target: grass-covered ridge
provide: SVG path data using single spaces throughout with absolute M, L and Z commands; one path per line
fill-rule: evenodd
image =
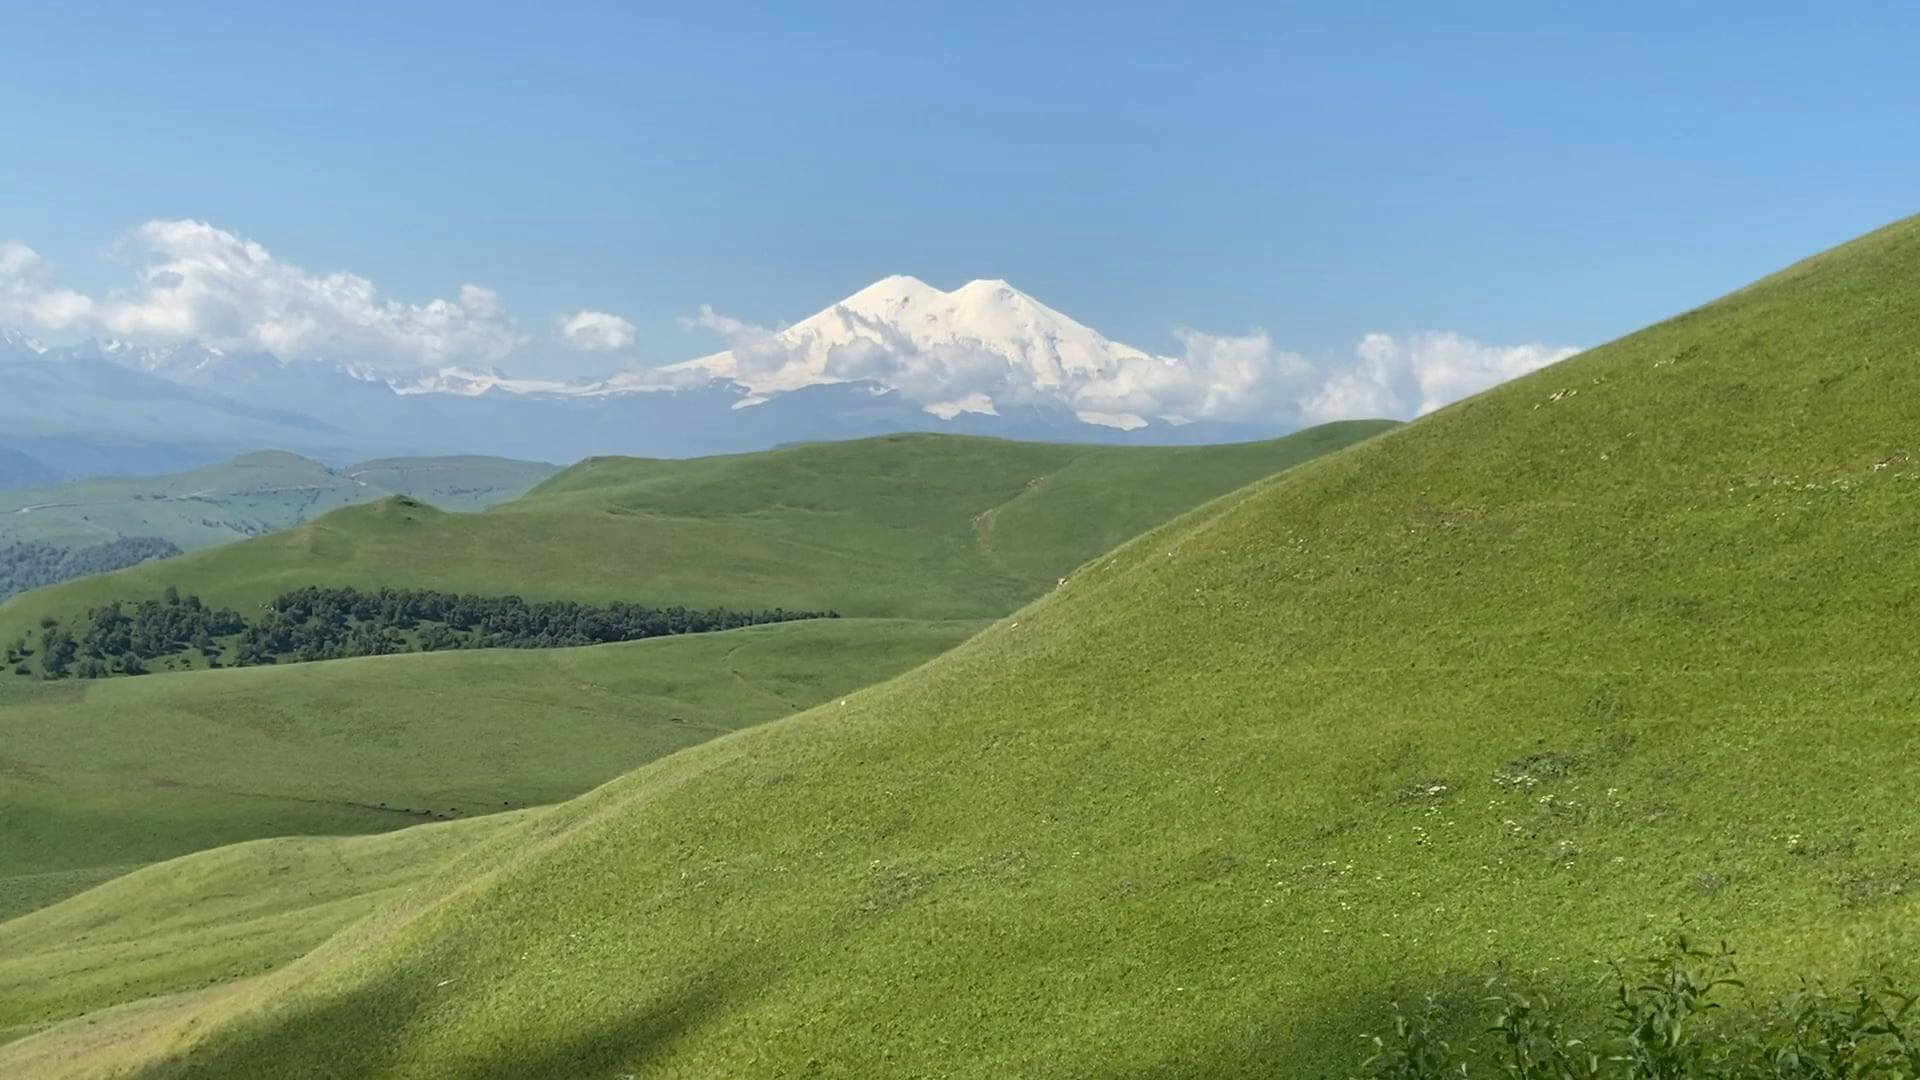
M 26 911 L 143 864 L 231 843 L 272 836 L 384 832 L 430 821 L 492 813 L 563 800 L 654 758 L 738 728 L 771 720 L 908 669 L 963 640 L 978 624 L 832 619 L 578 649 L 439 653 L 81 682 L 7 681 L 0 695 L 0 917 Z
M 530 809 L 358 837 L 284 837 L 230 845 L 141 869 L 51 907 L 0 923 L 0 1044 L 56 1021 L 127 1003 L 229 983 L 280 968 L 485 840 L 514 828 L 537 811 Z
M 185 472 L 158 476 L 77 480 L 51 488 L 0 492 L 0 542 L 42 540 L 72 547 L 118 536 L 154 536 L 190 550 L 220 544 L 284 528 L 340 507 L 402 494 L 453 511 L 470 511 L 518 497 L 559 470 L 553 465 L 498 458 L 466 456 L 377 460 L 337 470 L 289 452 L 259 452 Z
M 282 533 L 31 593 L 0 607 L 0 641 L 30 633 L 44 613 L 75 621 L 91 607 L 158 597 L 168 585 L 219 606 L 252 609 L 291 589 L 309 585 L 407 588 L 597 603 L 615 599 L 657 606 L 836 610 L 855 617 L 996 618 L 1038 594 L 1079 563 L 1210 498 L 1393 426 L 1385 421 L 1330 424 L 1268 442 L 1214 447 L 1110 447 L 1041 444 L 952 436 L 895 436 L 694 460 L 594 459 L 567 470 L 520 499 L 479 514 L 450 514 L 405 498 L 347 507 Z
M 27 589 L 134 564 L 144 559 L 210 547 L 283 529 L 338 508 L 401 495 L 452 511 L 471 511 L 518 496 L 559 470 L 548 464 L 478 456 L 385 459 L 337 470 L 291 453 L 263 452 L 172 475 L 79 480 L 40 489 L 0 491 L 0 600 Z
M 1548 985 L 1578 982 L 1681 911 L 1765 961 L 1746 972 L 1760 986 L 1790 971 L 1852 975 L 1869 956 L 1913 956 L 1920 641 L 1909 632 L 1920 547 L 1920 219 L 1898 224 L 1739 293 L 1280 476 L 1131 543 L 930 666 L 834 705 L 675 754 L 548 813 L 513 862 L 440 882 L 308 958 L 291 975 L 166 1032 L 133 1057 L 148 1076 L 251 1076 L 259 1062 L 346 1075 L 1316 1075 L 1347 1070 L 1398 988 L 1474 990 L 1503 957 Z

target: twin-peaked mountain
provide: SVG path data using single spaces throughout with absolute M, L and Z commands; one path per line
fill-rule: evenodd
M 483 453 L 552 460 L 611 453 L 669 456 L 754 450 L 791 442 L 919 430 L 1067 441 L 1194 443 L 1270 437 L 1292 426 L 1281 421 L 1228 423 L 1162 400 L 1156 391 L 1183 362 L 1117 343 L 1001 281 L 979 280 L 947 292 L 908 276 L 895 275 L 782 330 L 760 330 L 708 315 L 729 349 L 666 367 L 637 367 L 596 379 L 520 379 L 497 371 L 450 367 L 395 375 L 361 366 L 351 357 L 320 361 L 228 352 L 193 342 L 150 347 L 109 340 L 49 347 L 16 330 L 1 335 L 0 445 L 63 474 L 166 471 L 261 447 L 290 449 L 326 460 L 349 461 L 370 454 Z

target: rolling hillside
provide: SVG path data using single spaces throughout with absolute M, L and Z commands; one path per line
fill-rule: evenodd
M 130 873 L 63 903 L 0 924 L 0 1044 L 56 1020 L 224 983 L 283 966 L 490 838 L 510 831 L 539 811 L 530 809 L 420 826 L 370 836 L 274 838 L 229 845 Z
M 57 552 L 82 552 L 129 539 L 157 541 L 186 552 L 285 529 L 334 509 L 401 494 L 450 511 L 470 511 L 518 496 L 558 470 L 551 465 L 494 458 L 464 457 L 397 459 L 369 462 L 338 471 L 294 454 L 268 452 L 245 455 L 225 463 L 169 475 L 76 481 L 59 486 L 0 492 L 0 560 L 17 545 L 31 545 L 43 556 Z M 11 594 L 5 561 L 0 561 L 0 600 Z
M 275 535 L 51 588 L 0 606 L 0 641 L 31 633 L 43 614 L 77 615 L 95 604 L 157 596 L 168 585 L 220 605 L 250 610 L 289 588 L 310 584 L 405 587 L 546 599 L 748 609 L 837 610 L 847 615 L 925 618 L 996 618 L 1053 585 L 1059 576 L 1118 541 L 1248 482 L 1387 429 L 1389 421 L 1329 424 L 1268 442 L 1211 447 L 1104 447 L 1021 443 L 952 436 L 899 436 L 694 460 L 594 459 L 571 468 L 520 499 L 474 516 L 449 514 L 408 498 L 348 507 Z
M 1920 218 L 1804 262 L 1739 293 L 1265 482 L 1133 541 L 935 663 L 828 707 L 679 752 L 501 835 L 494 858 L 457 866 L 290 966 L 204 1003 L 93 1028 L 59 1027 L 0 1053 L 97 1070 L 118 1062 L 151 1077 L 253 1077 L 264 1061 L 291 1073 L 344 1076 L 1037 1075 L 1341 1075 L 1393 997 L 1435 990 L 1471 998 L 1500 959 L 1549 986 L 1589 984 L 1594 968 L 1684 914 L 1741 945 L 1756 984 L 1778 984 L 1790 970 L 1849 975 L 1876 957 L 1913 968 L 1920 702 L 1911 616 L 1920 555 Z
M 444 510 L 472 512 L 515 499 L 562 470 L 547 463 L 484 456 L 460 455 L 433 457 L 390 458 L 367 461 L 339 470 L 344 477 L 382 491 L 411 497 Z
M 81 1011 L 252 972 L 262 955 L 288 958 L 369 905 L 398 876 L 424 874 L 445 849 L 408 843 L 279 841 L 308 872 L 325 861 L 316 851 L 379 851 L 378 889 L 273 872 L 273 880 L 237 880 L 262 866 L 256 855 L 209 855 L 131 872 L 151 862 L 256 838 L 375 832 L 558 801 L 674 750 L 817 703 L 918 665 L 977 631 L 978 621 L 840 619 L 579 650 L 474 651 L 106 680 L 0 679 L 0 763 L 12 781 L 0 793 L 0 917 L 36 911 L 9 924 L 20 958 L 0 975 L 0 991 L 61 973 L 58 995 L 27 994 L 0 1025 L 18 1032 Z M 790 574 L 811 588 L 846 588 L 832 577 L 863 551 L 899 585 L 916 560 L 958 595 L 958 574 L 979 573 L 997 587 L 1039 592 L 1072 558 L 1274 468 L 1351 442 L 1387 425 L 1342 425 L 1271 444 L 1119 453 L 977 440 L 889 440 L 702 461 L 590 461 L 517 504 L 509 526 L 549 545 L 613 523 L 625 547 L 611 564 L 530 562 L 533 573 L 599 575 L 638 592 L 647 583 L 649 536 L 676 538 L 676 522 L 708 519 L 718 534 L 759 535 L 779 555 L 754 582 L 725 582 L 739 597 Z M 400 526 L 367 546 L 382 562 L 378 580 L 417 580 L 447 573 L 516 573 L 511 558 L 461 567 L 432 533 L 496 519 L 445 514 L 407 499 L 340 512 L 304 536 L 350 532 L 366 543 L 382 523 Z M 248 586 L 248 555 L 308 552 L 280 574 L 324 572 L 324 547 L 268 541 L 205 554 L 198 577 L 164 578 L 224 598 Z M 198 889 L 241 899 L 254 930 L 155 921 Z M 122 580 L 197 564 L 183 560 L 37 594 L 14 604 L 91 590 L 117 598 Z M 723 580 L 732 552 L 687 548 L 673 555 L 683 571 Z M 144 942 L 137 963 L 60 969 L 60 957 L 104 957 L 135 938 Z M 333 475 L 395 486 L 406 462 L 384 475 L 370 469 Z M 113 925 L 113 936 L 60 936 L 82 926 Z M 983 477 L 1015 490 L 970 491 Z M 59 902 L 111 877 L 114 884 Z M 473 588 L 504 588 L 470 576 Z
M 284 835 L 369 833 L 563 800 L 664 754 L 739 728 L 776 718 L 913 667 L 963 640 L 978 624 L 832 620 L 565 650 L 465 651 L 84 682 L 0 681 L 0 918 L 25 911 L 150 862 L 245 840 Z

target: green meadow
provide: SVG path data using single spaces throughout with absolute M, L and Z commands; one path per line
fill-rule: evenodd
M 1238 491 L 1056 576 L 1042 559 L 1006 571 L 1038 598 L 927 665 L 799 714 L 679 750 L 487 838 L 292 963 L 246 980 L 54 1026 L 0 1050 L 0 1062 L 50 1075 L 257 1077 L 265 1061 L 287 1075 L 488 1077 L 1004 1075 L 1347 1076 L 1398 998 L 1471 1003 L 1500 968 L 1575 1000 L 1605 964 L 1683 919 L 1741 946 L 1755 990 L 1783 989 L 1799 974 L 1844 979 L 1876 965 L 1914 976 L 1920 725 L 1912 601 L 1920 582 L 1920 218 L 1896 224 L 1695 310 Z M 653 495 L 643 474 L 601 488 L 591 470 L 555 481 L 519 508 L 482 515 L 502 536 L 541 499 L 680 520 L 700 506 L 732 527 L 754 512 L 701 488 Z M 956 603 L 953 565 L 982 563 L 977 501 L 925 511 L 902 495 L 896 529 L 946 522 L 955 561 L 934 560 L 890 613 L 988 613 Z M 870 546 L 873 609 L 906 584 Z M 798 500 L 777 515 L 826 537 L 837 519 Z M 446 528 L 433 520 L 391 521 L 381 551 Z M 992 489 L 994 545 L 1023 491 L 1024 481 Z M 268 578 L 295 541 L 265 541 L 244 565 Z M 372 547 L 341 544 L 331 565 L 349 574 Z
M 574 649 L 458 651 L 102 679 L 0 678 L 0 821 L 0 953 L 0 1035 L 13 1068 L 38 1073 L 69 1053 L 29 1034 L 70 1019 L 95 1032 L 179 1015 L 194 1002 L 226 1000 L 427 881 L 477 848 L 518 860 L 518 838 L 554 804 L 695 744 L 826 703 L 911 669 L 952 648 L 1025 598 L 1047 592 L 1088 555 L 1248 481 L 1373 435 L 1389 423 L 1334 424 L 1269 444 L 1137 451 L 914 436 L 676 463 L 603 458 L 578 465 L 522 500 L 483 514 L 448 514 L 409 498 L 346 508 L 289 532 L 34 592 L 0 609 L 30 640 L 42 615 L 176 589 L 234 605 L 293 583 L 424 584 L 499 594 L 766 605 L 802 599 L 852 610 L 900 608 L 915 618 L 848 617 Z
M 481 650 L 99 680 L 0 682 L 0 818 L 0 915 L 23 912 L 140 865 L 218 846 L 273 836 L 371 833 L 560 801 L 659 757 L 732 730 L 774 719 L 916 666 L 968 636 L 978 623 L 842 619 L 562 650 Z

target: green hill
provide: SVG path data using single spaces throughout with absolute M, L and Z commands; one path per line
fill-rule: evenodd
M 452 456 L 378 459 L 347 467 L 339 472 L 345 477 L 385 492 L 412 497 L 442 509 L 454 511 L 475 511 L 517 498 L 560 471 L 555 465 L 483 456 Z
M 1071 1075 L 1320 1075 L 1349 1069 L 1393 996 L 1437 991 L 1472 998 L 1498 959 L 1548 985 L 1575 986 L 1681 913 L 1744 947 L 1755 984 L 1776 986 L 1788 971 L 1850 974 L 1875 955 L 1912 970 L 1920 717 L 1911 613 L 1920 570 L 1920 218 L 1875 233 L 1724 299 L 1267 481 L 1132 542 L 933 664 L 825 708 L 678 752 L 502 835 L 486 864 L 455 866 L 295 964 L 209 1005 L 107 1030 L 58 1029 L 9 1049 L 45 1061 L 66 1039 L 150 1077 L 254 1077 L 265 1062 L 288 1074 L 356 1076 Z
M 926 618 L 996 618 L 1053 585 L 1058 577 L 1111 545 L 1225 492 L 1392 426 L 1386 421 L 1329 424 L 1270 442 L 1211 447 L 1107 447 L 1036 444 L 951 436 L 899 436 L 694 460 L 593 459 L 567 470 L 523 498 L 477 515 L 451 515 L 411 500 L 388 500 L 342 509 L 283 533 L 43 590 L 0 606 L 0 642 L 31 633 L 42 614 L 77 615 L 97 603 L 155 597 L 167 586 L 246 611 L 291 588 L 309 584 L 405 587 L 598 603 L 613 598 L 663 606 L 837 610 L 849 615 Z
M 530 809 L 410 828 L 372 836 L 275 838 L 231 845 L 132 872 L 67 901 L 0 924 L 0 1044 L 56 1020 L 228 983 L 283 966 L 431 875 L 454 858 L 540 812 Z
M 558 470 L 552 465 L 482 457 L 417 458 L 376 461 L 338 471 L 290 453 L 266 452 L 245 455 L 225 463 L 166 476 L 83 480 L 48 488 L 0 491 L 0 597 L 59 578 L 27 572 L 66 554 L 82 553 L 126 540 L 159 542 L 159 552 L 197 550 L 283 529 L 335 509 L 400 494 L 452 511 L 473 510 L 520 495 Z M 83 562 L 77 570 L 91 573 L 94 567 Z
M 559 801 L 663 755 L 731 730 L 776 718 L 910 668 L 963 640 L 978 624 L 834 619 L 565 650 L 467 651 L 93 681 L 0 683 L 0 917 L 28 910 L 143 864 L 242 840 L 284 835 L 366 833 Z
M 907 670 L 976 631 L 979 621 L 848 619 L 586 649 L 444 653 L 103 680 L 0 678 L 0 822 L 0 916 L 33 910 L 154 861 L 270 836 L 380 832 L 426 821 L 557 802 L 675 749 L 789 713 Z M 178 584 L 224 602 L 332 573 L 344 548 L 380 582 L 445 582 L 490 593 L 575 574 L 642 597 L 655 589 L 648 576 L 669 560 L 710 596 L 756 598 L 765 590 L 813 589 L 819 595 L 866 596 L 885 583 L 910 592 L 920 568 L 964 609 L 1014 606 L 1006 591 L 1041 592 L 1084 552 L 1264 473 L 1364 437 L 1386 425 L 1348 423 L 1262 445 L 1138 452 L 941 438 L 886 440 L 695 462 L 593 461 L 494 515 L 452 516 L 407 498 L 343 510 L 302 531 L 34 593 L 3 609 L 29 634 L 40 616 Z M 703 517 L 709 531 L 776 552 L 750 581 L 732 581 L 737 551 L 696 542 Z M 179 965 L 161 943 L 148 950 L 162 972 L 222 970 L 234 953 L 204 941 Z M 139 887 L 118 885 L 62 907 L 86 912 L 128 903 L 119 923 L 140 926 Z M 490 541 L 459 540 L 477 528 L 541 546 L 538 557 L 489 559 Z M 567 545 L 605 530 L 619 552 L 603 563 Z M 66 955 L 44 928 L 70 924 L 41 919 L 36 955 Z M 967 595 L 966 573 L 982 578 L 981 595 Z M 160 868 L 129 880 L 152 883 Z

